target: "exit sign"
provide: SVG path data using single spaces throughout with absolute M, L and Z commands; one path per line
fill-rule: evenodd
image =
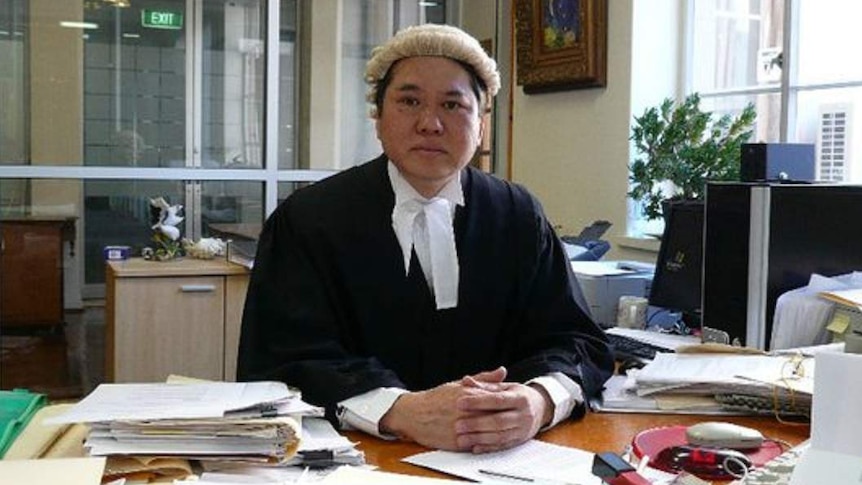
M 142 26 L 147 28 L 168 29 L 177 30 L 182 29 L 183 21 L 183 17 L 182 13 L 162 10 L 149 10 L 145 9 L 141 11 Z

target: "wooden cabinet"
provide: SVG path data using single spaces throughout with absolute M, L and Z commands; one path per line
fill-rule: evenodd
M 74 219 L 0 219 L 0 323 L 4 326 L 55 326 L 63 324 L 63 241 L 70 238 L 74 241 Z
M 116 382 L 162 382 L 171 374 L 214 380 L 234 381 L 241 320 L 249 273 L 245 268 L 220 260 L 186 259 L 168 262 L 155 262 L 135 258 L 124 261 L 110 261 L 106 266 L 106 380 Z

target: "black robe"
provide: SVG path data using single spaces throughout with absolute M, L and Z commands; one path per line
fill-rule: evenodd
M 545 217 L 537 200 L 521 187 L 467 167 L 461 174 L 466 206 L 456 208 L 454 230 L 460 267 L 458 307 L 438 311 L 414 252 L 409 275 L 405 275 L 402 252 L 391 224 L 394 196 L 388 177 L 385 156 L 296 191 L 269 217 L 262 231 L 244 310 L 237 374 L 237 380 L 280 380 L 301 390 L 306 401 L 323 406 L 332 420 L 337 402 L 379 387 L 396 387 L 419 391 L 471 374 L 506 365 L 509 381 L 521 382 L 556 371 L 580 383 L 587 398 L 599 392 L 612 371 L 613 361 L 603 333 L 583 311 L 583 300 L 562 246 Z

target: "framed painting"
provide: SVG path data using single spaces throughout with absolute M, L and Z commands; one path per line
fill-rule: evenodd
M 527 94 L 606 86 L 607 66 L 607 30 L 608 0 L 516 0 L 517 83 L 522 86 Z

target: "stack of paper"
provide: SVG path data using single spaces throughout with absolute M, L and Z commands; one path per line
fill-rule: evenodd
M 300 442 L 299 416 L 306 414 L 319 414 L 319 410 L 301 401 L 299 393 L 278 382 L 231 383 L 227 382 L 203 382 L 187 384 L 158 383 L 144 384 L 103 384 L 64 414 L 52 419 L 57 423 L 89 423 L 92 428 L 84 445 L 91 455 L 135 455 L 282 463 L 294 456 Z
M 352 442 L 337 432 L 329 421 L 321 418 L 304 418 L 302 422 L 302 439 L 296 455 L 285 463 L 293 465 L 310 466 L 317 468 L 338 465 L 361 465 L 365 463 L 364 454 L 356 448 L 356 443 Z
M 315 417 L 303 417 L 302 422 L 302 439 L 295 455 L 276 466 L 264 463 L 248 463 L 238 464 L 233 462 L 217 461 L 202 462 L 202 466 L 205 472 L 201 478 L 216 480 L 216 477 L 223 477 L 225 481 L 238 481 L 230 478 L 245 477 L 259 477 L 279 483 L 292 482 L 308 469 L 320 470 L 342 465 L 365 465 L 364 454 L 356 448 L 356 444 L 338 433 L 329 421 Z
M 590 402 L 591 409 L 596 412 L 637 413 L 698 414 L 723 415 L 729 415 L 743 414 L 738 411 L 728 409 L 711 395 L 674 393 L 640 396 L 637 391 L 636 370 L 630 370 L 628 375 L 614 375 L 606 382 L 600 399 L 596 399 Z
M 806 415 L 810 413 L 814 382 L 814 359 L 797 355 L 756 355 L 659 353 L 655 359 L 638 372 L 635 378 L 638 396 L 654 396 L 682 394 L 690 396 L 714 396 L 724 403 L 733 403 L 727 396 L 734 396 L 740 404 L 748 402 L 752 412 L 789 411 Z

